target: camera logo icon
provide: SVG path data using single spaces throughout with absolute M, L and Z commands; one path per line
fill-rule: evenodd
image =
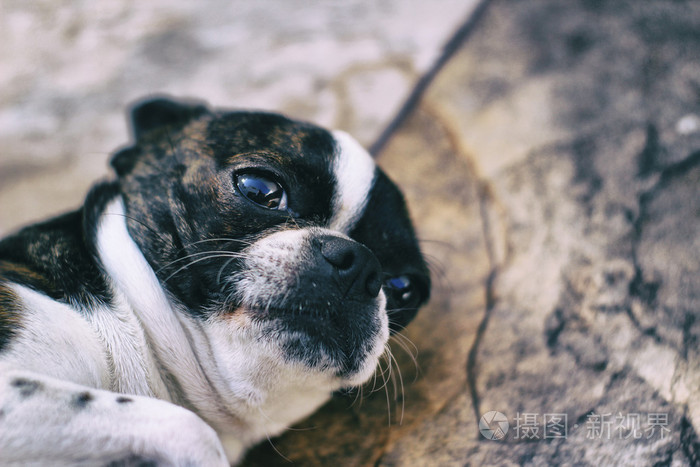
M 509 429 L 509 423 L 506 416 L 503 413 L 495 411 L 490 411 L 482 415 L 478 425 L 481 435 L 490 440 L 496 440 L 496 441 L 504 439 Z

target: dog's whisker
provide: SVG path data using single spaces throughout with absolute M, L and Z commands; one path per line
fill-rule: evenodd
M 387 407 L 388 425 L 391 426 L 391 405 L 389 392 L 388 385 L 388 380 L 382 371 L 382 377 L 384 381 L 383 387 L 385 392 Z
M 387 315 L 396 314 L 400 312 L 412 310 L 414 310 L 414 308 L 409 307 L 405 307 L 403 308 L 396 308 L 388 309 L 387 311 Z
M 377 383 L 377 377 L 379 370 L 380 372 L 381 365 L 381 361 L 380 363 L 379 361 L 377 366 L 374 370 L 372 380 L 372 386 L 370 390 L 369 388 L 369 394 L 372 394 L 375 390 Z
M 394 370 L 393 371 L 394 366 L 394 362 L 390 346 L 386 345 L 386 357 L 389 369 L 390 369 L 389 374 L 389 379 L 392 384 L 394 393 L 394 401 L 397 402 L 398 391 L 396 378 Z
M 383 390 L 387 385 L 389 380 L 387 375 L 391 373 L 391 369 L 389 365 L 385 368 L 382 364 L 383 359 L 388 363 L 388 359 L 385 358 L 386 347 L 385 350 L 378 362 L 377 371 L 375 371 L 375 376 L 378 376 L 380 378 L 375 378 L 375 384 L 381 377 L 381 384 L 377 388 L 376 384 L 371 388 L 370 394 Z
M 351 404 L 350 403 L 350 407 L 353 407 L 359 401 L 358 407 L 361 405 L 363 390 L 364 385 L 360 385 L 360 386 L 353 388 L 355 395 Z
M 145 228 L 155 235 L 159 239 L 164 243 L 170 243 L 170 239 L 166 238 L 159 232 L 148 225 L 144 222 L 138 219 L 133 217 L 126 214 L 121 213 L 105 212 L 104 215 L 112 216 L 116 216 L 125 218 L 137 223 Z
M 378 377 L 382 372 L 383 370 L 381 364 L 381 359 L 377 362 L 377 366 L 374 371 L 373 376 L 372 386 L 368 394 L 372 394 L 377 391 Z
M 388 358 L 384 357 L 386 359 L 387 365 L 387 366 L 383 373 L 383 376 L 387 376 L 390 377 L 391 375 L 392 370 L 391 365 L 387 364 L 390 362 Z M 385 347 L 388 348 L 388 346 Z M 385 351 L 386 353 L 386 350 Z
M 224 284 L 221 283 L 221 277 L 223 273 L 224 270 L 234 261 L 239 258 L 233 256 L 225 262 L 219 270 L 216 281 L 217 283 L 222 284 L 221 289 L 222 293 L 223 291 Z
M 210 242 L 236 243 L 239 243 L 248 246 L 252 246 L 254 242 L 247 241 L 245 240 L 226 237 L 221 237 L 219 238 L 215 238 L 205 239 L 194 242 L 189 243 L 184 247 L 186 248 L 200 244 Z
M 413 383 L 417 380 L 420 374 L 420 368 L 417 356 L 418 350 L 415 344 L 407 337 L 399 333 L 397 333 L 392 336 L 393 341 L 406 353 L 411 360 L 413 364 L 415 372 L 415 375 L 413 379 Z
M 364 395 L 364 386 L 360 386 L 358 389 L 356 397 L 356 401 L 358 396 L 359 396 L 359 402 L 358 407 L 361 406 Z
M 267 431 L 266 430 L 265 434 L 267 441 L 272 448 L 275 452 L 278 455 L 287 462 L 292 464 L 292 460 L 291 460 L 280 452 L 278 448 L 277 448 L 272 440 L 272 439 Z
M 219 257 L 241 257 L 242 255 L 232 252 L 224 250 L 218 251 L 213 250 L 209 251 L 198 252 L 192 253 L 185 256 L 169 262 L 164 265 L 155 271 L 158 273 L 165 269 L 178 263 L 198 256 L 207 255 L 212 255 L 212 258 Z
M 217 258 L 226 257 L 231 257 L 228 255 L 215 254 L 203 257 L 195 260 L 181 267 L 164 279 L 165 283 L 180 272 L 200 262 Z
M 405 336 L 399 333 L 397 333 L 391 337 L 397 345 L 403 350 L 404 350 L 414 363 L 417 364 L 417 356 L 418 350 L 414 343 L 409 339 Z
M 253 243 L 249 241 L 238 239 L 231 238 L 227 237 L 221 237 L 215 238 L 205 239 L 185 244 L 180 248 L 176 252 L 176 256 L 187 250 L 193 247 L 195 247 L 204 243 L 215 242 L 223 243 L 222 247 L 226 247 L 226 244 L 233 244 L 237 243 L 241 244 L 245 246 L 251 246 Z M 231 251 L 232 254 L 237 252 Z
M 402 425 L 405 411 L 405 389 L 401 369 L 396 359 L 389 348 L 389 356 L 395 365 L 396 367 L 396 373 L 398 376 L 400 386 L 401 408 L 401 414 L 399 422 L 399 425 Z
M 418 347 L 412 341 L 410 338 L 400 332 L 396 332 L 392 337 L 400 344 L 405 344 L 401 346 L 405 350 L 411 355 L 415 357 L 418 352 Z M 410 350 L 407 346 L 411 346 Z
M 363 389 L 364 385 L 357 386 L 351 387 L 343 389 L 343 394 L 349 397 L 354 393 L 354 398 L 353 396 L 352 401 L 347 408 L 352 408 L 357 404 L 358 409 L 361 406 L 362 400 Z
M 393 362 L 391 356 L 391 351 L 388 345 L 385 348 L 385 354 L 384 358 L 386 359 L 388 368 L 389 368 L 388 377 L 386 385 L 386 389 L 387 395 L 391 401 L 392 397 L 388 394 L 389 390 L 389 383 L 390 381 L 393 391 L 393 398 L 394 404 L 396 404 L 398 392 L 397 383 L 393 368 Z
M 287 462 L 291 463 L 292 461 L 279 451 L 279 450 L 275 445 L 268 431 L 265 429 L 265 436 L 269 444 L 275 452 L 278 455 Z M 262 407 L 259 407 L 258 410 L 261 417 L 269 422 L 274 422 L 264 411 Z

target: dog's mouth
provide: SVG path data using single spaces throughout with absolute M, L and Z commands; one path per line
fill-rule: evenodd
M 280 348 L 285 359 L 290 363 L 301 364 L 312 370 L 325 373 L 331 373 L 336 377 L 353 385 L 363 383 L 372 373 L 389 337 L 388 324 L 384 307 L 385 300 L 383 295 L 370 304 L 352 304 L 339 309 L 329 310 L 327 306 L 305 304 L 306 306 L 275 307 L 243 306 L 247 318 L 261 340 Z
M 282 350 L 282 358 L 292 364 L 301 364 L 312 370 L 332 374 L 344 381 L 356 382 L 360 379 L 370 377 L 389 337 L 386 297 L 378 280 L 382 272 L 374 255 L 363 246 L 345 237 L 341 237 L 319 229 L 277 232 L 257 242 L 244 252 L 241 267 L 231 279 L 231 284 L 235 291 L 235 313 L 244 315 L 248 328 L 253 330 L 259 339 Z

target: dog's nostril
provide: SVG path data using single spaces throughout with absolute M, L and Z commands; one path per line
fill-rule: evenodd
M 322 255 L 326 260 L 329 263 L 338 269 L 343 271 L 351 269 L 356 262 L 355 254 L 352 250 L 353 246 L 353 242 L 340 238 L 331 238 L 329 239 L 324 239 L 320 241 Z
M 347 270 L 352 268 L 355 261 L 355 254 L 351 251 L 347 251 L 339 257 L 334 259 L 338 260 L 335 263 L 329 259 L 338 269 L 343 270 Z
M 345 296 L 354 296 L 359 299 L 368 296 L 373 299 L 379 294 L 382 285 L 381 278 L 381 269 L 378 261 L 372 252 L 367 248 L 359 243 L 349 239 L 331 236 L 325 236 L 318 239 L 320 253 L 327 263 L 333 267 L 333 274 Z

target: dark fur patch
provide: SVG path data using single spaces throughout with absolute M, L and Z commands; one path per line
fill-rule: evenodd
M 83 392 L 79 393 L 73 398 L 72 402 L 73 406 L 79 409 L 83 409 L 87 407 L 90 402 L 94 400 L 94 396 L 88 391 Z
M 105 467 L 155 467 L 159 465 L 158 461 L 143 456 L 132 454 L 121 459 L 115 460 L 108 463 Z
M 119 177 L 120 176 L 124 176 L 133 170 L 140 155 L 140 150 L 136 147 L 130 146 L 121 149 L 114 154 L 110 162 L 111 165 Z
M 6 347 L 22 326 L 19 304 L 19 299 L 13 291 L 8 287 L 0 283 L 0 352 Z
M 18 389 L 21 396 L 26 398 L 31 396 L 35 393 L 41 388 L 41 384 L 39 382 L 30 380 L 25 378 L 17 378 L 11 382 L 11 386 Z
M 109 185 L 98 185 L 89 194 L 84 208 L 23 229 L 17 233 L 0 241 L 0 280 L 11 281 L 41 292 L 54 299 L 83 310 L 89 310 L 101 305 L 108 304 L 111 300 L 111 293 L 99 265 L 96 260 L 95 237 L 97 215 L 103 208 L 107 201 L 116 195 L 116 189 Z
M 137 103 L 132 107 L 131 114 L 131 129 L 135 140 L 140 139 L 143 135 L 156 130 L 167 127 L 170 131 L 174 131 L 180 128 L 193 119 L 203 114 L 208 112 L 206 106 L 201 103 L 192 101 L 186 102 L 182 102 L 171 99 L 167 96 L 163 96 L 145 100 Z

